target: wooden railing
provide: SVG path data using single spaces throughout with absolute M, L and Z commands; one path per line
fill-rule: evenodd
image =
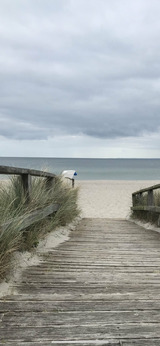
M 148 212 L 157 213 L 159 214 L 158 223 L 159 228 L 160 226 L 160 207 L 155 205 L 155 200 L 154 191 L 160 189 L 160 184 L 158 184 L 147 188 L 145 188 L 133 193 L 132 196 L 132 208 L 130 208 L 134 211 L 144 211 Z M 144 206 L 144 194 L 148 194 L 146 196 L 146 201 Z
M 28 203 L 30 199 L 31 192 L 32 186 L 32 176 L 41 177 L 46 179 L 46 185 L 47 189 L 51 189 L 53 186 L 56 179 L 56 175 L 55 174 L 37 170 L 28 169 L 12 167 L 4 166 L 0 166 L 0 174 L 11 175 L 18 175 L 21 177 L 22 185 L 26 198 L 26 203 Z M 2 225 L 0 225 L 0 231 L 4 230 L 9 226 L 15 223 L 19 230 L 21 230 L 25 229 L 34 223 L 43 220 L 43 219 L 57 211 L 59 207 L 59 205 L 54 203 L 55 204 L 50 204 L 50 205 L 40 209 L 34 211 L 19 217 L 15 219 L 8 220 L 7 222 Z

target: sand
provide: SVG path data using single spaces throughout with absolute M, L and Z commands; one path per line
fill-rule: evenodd
M 94 181 L 76 181 L 75 186 L 79 186 L 79 204 L 82 210 L 82 217 L 86 217 L 97 218 L 97 217 L 104 218 L 119 218 L 128 219 L 130 216 L 130 208 L 132 205 L 132 193 L 140 189 L 154 185 L 159 183 L 159 181 L 124 181 L 108 180 L 102 181 L 100 180 Z
M 69 239 L 72 229 L 74 229 L 81 218 L 110 218 L 129 219 L 130 215 L 130 208 L 132 204 L 132 193 L 142 188 L 148 187 L 159 183 L 159 181 L 109 181 L 76 181 L 74 185 L 79 187 L 79 194 L 78 203 L 81 209 L 81 217 L 76 219 L 75 222 L 67 226 L 68 227 L 59 228 L 48 235 L 44 240 L 40 242 L 35 252 L 31 253 L 26 252 L 25 254 L 15 253 L 13 260 L 14 264 L 12 272 L 0 285 L 0 297 L 3 297 L 9 294 L 17 294 L 15 287 L 17 282 L 20 283 L 23 271 L 27 267 L 40 263 L 43 259 L 43 253 L 45 253 L 51 248 L 55 247 Z M 150 228 L 159 232 L 159 229 L 148 224 L 144 224 L 137 222 L 138 224 L 142 225 L 146 228 Z

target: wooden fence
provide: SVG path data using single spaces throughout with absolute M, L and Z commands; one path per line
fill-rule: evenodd
M 148 212 L 157 213 L 159 214 L 158 221 L 158 225 L 160 228 L 160 207 L 155 205 L 155 200 L 154 191 L 160 189 L 160 184 L 158 184 L 147 188 L 145 188 L 133 193 L 132 196 L 132 205 L 133 205 L 131 209 L 134 211 L 144 211 Z M 146 202 L 144 202 L 144 194 L 146 194 Z
M 0 166 L 0 174 L 11 175 L 18 175 L 21 177 L 22 183 L 22 187 L 24 191 L 26 198 L 26 202 L 29 202 L 31 193 L 32 185 L 32 176 L 40 177 L 46 179 L 46 185 L 47 189 L 51 189 L 53 186 L 55 182 L 57 176 L 55 174 L 37 170 L 20 168 L 4 166 Z M 50 205 L 40 209 L 34 211 L 24 215 L 15 219 L 8 220 L 5 224 L 1 225 L 0 224 L 0 229 L 1 231 L 6 229 L 9 225 L 14 224 L 15 221 L 18 228 L 21 230 L 25 229 L 34 223 L 42 220 L 48 216 L 52 214 L 58 210 L 59 206 L 58 204 L 50 204 Z M 72 187 L 73 185 L 73 180 L 72 182 Z

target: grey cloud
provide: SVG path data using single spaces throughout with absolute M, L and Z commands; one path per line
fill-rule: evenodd
M 160 25 L 157 13 L 160 8 L 159 1 L 153 0 L 150 6 L 150 1 L 142 0 L 141 4 L 136 0 L 130 5 L 126 0 L 108 2 L 100 0 L 85 1 L 81 0 L 73 1 L 51 1 L 29 0 L 22 2 L 18 1 L 13 5 L 9 0 L 1 1 L 0 36 L 1 53 L 0 60 L 0 135 L 8 138 L 21 139 L 43 139 L 62 134 L 83 134 L 94 137 L 103 138 L 111 138 L 133 136 L 139 136 L 145 132 L 156 132 L 160 125 L 160 119 L 159 115 L 160 107 L 159 87 L 160 67 L 159 63 L 160 53 L 160 46 L 158 37 L 160 30 Z M 150 22 L 154 16 L 152 27 Z M 11 3 L 10 12 L 8 9 Z

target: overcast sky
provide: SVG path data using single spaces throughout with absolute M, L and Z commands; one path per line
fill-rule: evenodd
M 32 156 L 65 157 L 160 157 L 160 0 L 155 0 L 0 0 L 0 156 Z

